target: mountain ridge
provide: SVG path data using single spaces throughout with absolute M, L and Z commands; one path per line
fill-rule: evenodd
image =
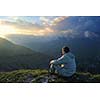
M 21 69 L 32 69 L 41 68 L 39 69 L 44 68 L 48 68 L 48 65 L 50 58 L 49 56 L 38 52 L 36 52 L 30 49 L 23 46 L 13 44 L 13 43 L 5 39 L 1 38 L 0 39 L 0 45 L 1 43 L 0 50 L 0 71 L 9 71 Z

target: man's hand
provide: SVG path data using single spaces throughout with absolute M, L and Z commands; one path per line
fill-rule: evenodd
M 50 63 L 50 65 L 54 63 L 55 60 L 51 60 Z

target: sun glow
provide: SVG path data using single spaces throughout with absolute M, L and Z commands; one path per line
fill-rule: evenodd
M 24 34 L 29 35 L 42 36 L 46 35 L 50 32 L 52 32 L 54 31 L 49 28 L 41 29 L 19 29 L 13 26 L 5 25 L 0 25 L 0 37 L 5 37 L 10 34 Z
M 31 24 L 27 22 L 19 21 L 18 21 L 16 17 L 13 18 L 17 20 L 15 22 L 3 20 L 0 20 L 0 37 L 5 37 L 12 34 L 23 34 L 27 35 L 40 36 L 47 36 L 49 34 L 54 32 L 54 31 L 51 27 L 47 26 L 49 27 L 45 26 L 46 27 L 36 24 L 38 25 Z
M 0 25 L 0 35 L 5 35 L 9 34 L 16 33 L 16 29 L 14 27 L 5 25 Z

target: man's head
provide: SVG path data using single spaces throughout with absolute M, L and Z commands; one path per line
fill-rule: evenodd
M 62 54 L 64 54 L 70 52 L 70 51 L 69 47 L 65 46 L 62 48 Z

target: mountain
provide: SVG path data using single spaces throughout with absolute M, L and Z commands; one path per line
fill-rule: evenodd
M 17 45 L 5 39 L 1 38 L 0 39 L 0 71 L 8 71 L 20 69 L 27 69 L 42 68 L 48 68 L 48 64 L 50 59 L 50 57 L 44 54 L 37 52 L 34 51 L 30 49 L 23 46 Z
M 87 55 L 85 56 L 90 56 L 91 58 L 91 55 L 98 55 L 100 54 L 99 50 L 100 52 L 100 39 L 99 37 L 89 38 L 82 37 L 78 38 L 80 37 L 72 38 L 70 37 L 68 38 L 64 36 L 60 36 L 56 38 L 52 39 L 49 38 L 49 40 L 47 36 L 46 38 L 48 39 L 46 41 L 45 38 L 41 37 L 37 37 L 22 35 L 12 35 L 8 37 L 10 39 L 16 43 L 20 44 L 32 49 L 33 50 L 43 53 L 47 54 L 48 55 L 55 56 L 53 55 L 59 56 L 59 55 L 61 52 L 61 48 L 64 46 L 68 46 L 70 47 L 72 52 L 73 52 L 77 55 L 79 55 L 83 57 L 83 56 Z M 24 41 L 21 39 L 22 37 L 24 40 Z M 19 38 L 16 38 L 17 37 Z M 84 54 L 85 52 L 85 55 Z
M 100 37 L 100 27 L 99 29 L 100 23 L 100 16 L 73 16 L 69 17 L 69 18 L 64 20 L 56 26 L 55 25 L 55 29 L 58 28 L 60 29 L 58 30 L 62 30 L 66 32 L 63 33 L 64 36 L 71 37 L 73 38 L 74 36 L 74 38 L 77 37 L 87 38 Z
M 5 56 L 11 56 L 22 55 L 27 54 L 31 54 L 34 52 L 32 50 L 27 48 L 23 46 L 16 45 L 9 41 L 5 39 L 1 38 L 0 39 L 0 56 L 4 57 Z

